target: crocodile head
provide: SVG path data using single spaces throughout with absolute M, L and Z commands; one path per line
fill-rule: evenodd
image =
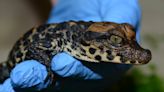
M 134 30 L 132 26 L 128 24 L 124 23 L 123 24 L 119 24 L 107 22 L 99 22 L 91 24 L 83 34 L 80 34 L 83 36 L 79 36 L 79 44 L 78 54 L 75 50 L 70 53 L 74 56 L 74 57 L 78 59 L 87 61 L 92 62 L 111 62 L 115 63 L 134 64 L 144 64 L 148 63 L 151 59 L 151 54 L 150 50 L 144 49 L 137 43 Z

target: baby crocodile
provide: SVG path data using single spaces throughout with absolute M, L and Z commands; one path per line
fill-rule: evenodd
M 53 77 L 54 75 L 51 70 L 50 65 L 51 60 L 53 56 L 60 52 L 66 52 L 73 57 L 82 61 L 94 62 L 98 63 L 105 62 L 117 63 L 130 64 L 144 64 L 148 63 L 151 59 L 151 54 L 150 50 L 144 49 L 139 46 L 136 41 L 135 34 L 134 30 L 132 26 L 126 23 L 120 24 L 109 22 L 77 22 L 72 21 L 68 22 L 65 22 L 53 24 L 46 24 L 32 28 L 31 30 L 26 33 L 17 41 L 9 55 L 7 62 L 4 62 L 0 64 L 0 81 L 2 82 L 7 78 L 9 77 L 9 74 L 12 69 L 19 63 L 25 60 L 32 60 L 30 59 L 36 60 L 47 67 L 47 70 L 49 74 L 47 78 L 47 79 L 51 78 L 54 79 Z

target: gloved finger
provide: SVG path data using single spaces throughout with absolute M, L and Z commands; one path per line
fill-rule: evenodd
M 117 0 L 113 0 L 109 1 L 109 0 L 107 2 L 107 0 L 101 3 L 103 4 L 100 4 L 104 7 L 102 7 L 103 9 L 101 11 L 102 17 L 102 21 L 108 21 L 120 23 L 128 23 L 134 26 L 135 28 L 137 24 L 138 26 L 138 22 L 140 22 L 141 16 L 141 12 L 140 7 L 138 1 L 139 0 L 123 0 L 125 1 Z M 108 8 L 107 5 L 110 5 Z
M 62 53 L 60 53 L 54 56 L 51 63 L 52 69 L 53 71 L 63 77 L 74 77 L 84 79 L 100 79 L 102 78 L 99 74 L 95 73 L 91 70 L 85 66 L 79 61 L 75 59 L 71 56 L 64 52 Z
M 6 80 L 5 81 L 1 86 L 0 84 L 0 92 L 15 92 L 11 84 L 11 79 L 10 78 Z
M 65 2 L 65 0 L 58 0 L 58 1 L 54 7 L 53 6 L 48 20 L 47 23 L 58 23 L 66 21 L 74 20 L 75 21 L 101 21 L 100 15 L 99 12 L 99 7 L 100 7 L 98 2 L 96 2 L 100 0 L 69 0 L 69 2 Z M 112 0 L 108 0 L 110 1 Z
M 25 61 L 17 65 L 16 66 L 12 71 L 10 75 L 12 86 L 15 88 L 27 88 L 35 86 L 36 91 L 37 90 L 40 90 L 44 88 L 46 88 L 49 83 L 50 82 L 45 83 L 44 79 L 45 80 L 47 76 L 47 71 L 45 66 L 34 60 L 27 60 L 29 61 Z

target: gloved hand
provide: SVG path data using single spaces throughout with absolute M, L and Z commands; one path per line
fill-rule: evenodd
M 59 0 L 57 4 L 53 8 L 49 18 L 48 23 L 61 22 L 70 20 L 74 20 L 79 21 L 77 20 L 92 21 L 107 21 L 119 23 L 129 23 L 135 27 L 137 32 L 137 39 L 139 42 L 139 29 L 141 13 L 140 10 L 137 0 L 102 0 L 69 0 L 69 3 L 64 0 Z M 94 79 L 98 80 L 99 79 L 104 79 L 109 77 L 108 82 L 112 83 L 118 80 L 122 74 L 123 75 L 131 66 L 132 65 L 114 64 L 108 64 L 96 66 L 87 64 L 83 65 L 80 61 L 77 60 L 65 53 L 60 53 L 55 56 L 52 60 L 51 66 L 53 71 L 63 77 L 73 77 L 80 78 L 85 80 Z M 17 89 L 15 90 L 19 90 L 19 88 L 25 88 L 32 87 L 36 90 L 40 90 L 46 88 L 49 82 L 45 83 L 44 82 L 45 79 L 47 75 L 47 72 L 45 66 L 41 64 L 34 60 L 30 61 L 26 61 L 19 64 L 13 69 L 11 73 L 10 78 L 5 81 L 4 84 L 0 85 L 0 92 L 14 92 L 16 91 L 12 89 L 15 88 Z M 60 82 L 61 81 L 57 82 L 56 86 L 60 86 Z M 103 84 L 96 83 L 96 85 L 101 85 Z M 77 83 L 72 86 L 75 86 L 79 84 Z

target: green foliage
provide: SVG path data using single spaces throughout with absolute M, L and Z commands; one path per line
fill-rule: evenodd
M 146 74 L 139 69 L 133 69 L 131 73 L 126 76 L 117 84 L 111 89 L 106 92 L 164 92 L 164 80 L 161 79 L 156 73 L 156 67 L 154 65 L 150 65 L 150 67 L 149 67 L 151 72 L 150 74 Z
M 134 84 L 136 87 L 136 92 L 164 92 L 164 86 L 163 81 L 155 72 L 155 67 L 151 65 L 150 67 L 151 73 L 152 74 L 147 75 L 140 71 L 136 69 L 133 71 L 131 77 L 133 77 L 135 81 L 135 84 Z

